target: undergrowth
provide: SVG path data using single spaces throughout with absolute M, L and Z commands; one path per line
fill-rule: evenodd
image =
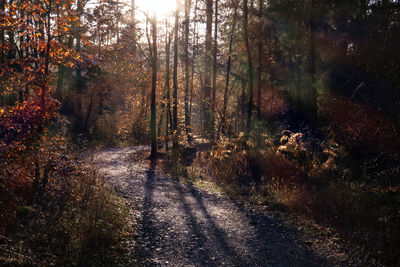
M 64 162 L 59 162 L 48 175 L 45 185 L 41 175 L 40 187 L 35 186 L 35 181 L 28 180 L 21 184 L 9 185 L 2 175 L 1 192 L 1 221 L 0 265 L 18 266 L 23 265 L 45 265 L 68 266 L 72 265 L 85 266 L 123 265 L 129 262 L 129 252 L 125 247 L 125 240 L 131 231 L 132 223 L 129 219 L 129 209 L 118 195 L 104 183 L 92 167 L 86 166 L 75 157 L 63 154 Z M 50 163 L 42 158 L 39 162 L 39 171 L 43 173 L 43 167 Z M 11 162 L 17 169 L 16 162 Z
M 349 147 L 337 142 L 338 138 L 329 137 L 322 142 L 304 129 L 298 132 L 292 132 L 288 130 L 279 131 L 268 135 L 262 133 L 268 131 L 253 131 L 248 137 L 243 134 L 232 140 L 223 140 L 214 146 L 204 149 L 199 149 L 192 164 L 186 166 L 180 161 L 170 160 L 168 167 L 173 174 L 184 177 L 192 181 L 210 181 L 221 187 L 230 195 L 244 197 L 247 201 L 291 214 L 305 216 L 322 225 L 335 228 L 341 235 L 343 239 L 358 244 L 364 249 L 366 262 L 375 262 L 375 258 L 388 265 L 396 265 L 400 260 L 400 184 L 398 180 L 399 167 L 396 163 L 400 156 L 395 152 L 379 153 L 373 158 L 357 158 Z
M 129 211 L 124 201 L 110 188 L 105 183 L 92 166 L 75 156 L 69 142 L 55 133 L 59 132 L 60 125 L 53 125 L 50 121 L 43 121 L 43 127 L 32 128 L 20 127 L 17 123 L 26 117 L 25 107 L 21 105 L 14 108 L 21 112 L 21 116 L 12 109 L 7 113 L 2 114 L 1 125 L 6 127 L 0 128 L 0 266 L 122 266 L 130 264 L 130 254 L 125 243 L 132 228 Z M 11 129 L 18 129 L 18 135 L 10 133 Z M 33 118 L 38 117 L 40 113 L 32 113 Z

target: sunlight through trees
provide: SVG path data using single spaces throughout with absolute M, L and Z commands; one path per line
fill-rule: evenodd
M 89 177 L 73 156 L 61 157 L 66 148 L 72 154 L 95 148 L 150 145 L 150 159 L 163 161 L 169 170 L 187 178 L 209 180 L 251 198 L 256 195 L 261 201 L 273 201 L 289 212 L 307 216 L 318 222 L 333 226 L 345 237 L 369 251 L 371 256 L 389 265 L 399 260 L 400 238 L 399 226 L 400 161 L 400 3 L 396 0 L 324 0 L 100 0 L 1 0 L 0 8 L 0 236 L 6 233 L 17 219 L 18 208 L 35 204 L 38 196 L 55 197 L 49 188 L 60 181 L 55 177 L 70 177 L 69 167 Z M 88 175 L 97 182 L 97 175 Z

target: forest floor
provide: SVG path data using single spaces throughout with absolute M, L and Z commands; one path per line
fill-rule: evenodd
M 132 255 L 138 265 L 145 266 L 343 266 L 348 265 L 340 251 L 324 245 L 331 240 L 317 240 L 308 233 L 288 220 L 265 209 L 249 205 L 244 205 L 220 192 L 180 181 L 163 172 L 156 162 L 145 159 L 149 147 L 130 147 L 132 148 L 110 149 L 94 153 L 93 157 L 100 173 L 115 190 L 123 196 L 132 208 L 133 215 L 138 225 L 137 234 L 132 234 Z

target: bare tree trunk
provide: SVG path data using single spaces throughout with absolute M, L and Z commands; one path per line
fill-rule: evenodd
M 194 20 L 193 40 L 192 59 L 191 79 L 190 94 L 189 114 L 189 119 L 191 118 L 192 110 L 193 97 L 194 85 L 195 64 L 195 62 L 197 55 L 198 40 L 197 23 L 197 14 L 198 4 L 198 0 L 196 0 L 195 3 L 194 12 L 194 16 L 193 20 Z
M 237 5 L 235 5 L 234 17 L 233 18 L 233 23 L 230 36 L 229 48 L 227 66 L 225 84 L 224 96 L 221 123 L 221 129 L 222 134 L 225 134 L 226 120 L 226 111 L 228 104 L 228 99 L 229 85 L 231 68 L 232 50 L 234 33 L 235 33 L 236 24 L 237 16 Z
M 0 8 L 1 22 L 4 23 L 6 22 L 4 20 L 5 16 L 5 1 L 0 1 Z M 1 27 L 0 30 L 0 43 L 1 45 L 5 45 L 5 27 Z M 5 56 L 4 49 L 1 49 L 0 52 L 0 63 L 5 63 L 6 59 Z
M 263 54 L 263 49 L 262 38 L 259 38 L 258 43 L 258 56 L 257 77 L 257 113 L 258 119 L 261 119 L 261 108 L 262 102 L 261 104 L 262 94 L 262 74 Z M 259 0 L 259 11 L 258 13 L 259 25 L 258 33 L 259 31 L 259 36 L 263 36 L 263 22 L 262 18 L 263 10 L 263 0 Z
M 78 126 L 80 132 L 82 129 L 83 131 L 82 127 L 83 123 L 82 100 L 81 94 L 82 96 L 82 83 L 83 81 L 81 73 L 81 69 L 79 65 L 78 65 L 75 72 L 75 85 L 74 83 L 75 90 L 75 106 L 74 115 L 76 122 L 76 126 Z M 82 22 L 81 17 L 83 13 L 84 6 L 83 8 L 82 1 L 77 0 L 76 3 L 77 7 L 77 11 L 78 25 L 82 25 Z M 78 53 L 81 51 L 81 33 L 80 29 L 78 29 L 75 34 L 76 42 L 75 48 Z
M 8 61 L 6 62 L 9 62 L 15 59 L 16 59 L 16 51 L 17 49 L 15 39 L 15 34 L 14 29 L 7 30 L 9 43 L 8 56 Z M 14 104 L 15 100 L 15 89 L 16 88 L 12 87 L 11 96 L 11 104 Z M 14 2 L 13 0 L 10 0 L 9 3 L 10 6 L 12 6 Z M 44 34 L 43 37 L 44 39 Z
M 212 78 L 212 96 L 211 105 L 212 113 L 211 122 L 213 126 L 213 130 L 214 128 L 215 122 L 216 102 L 216 90 L 217 70 L 217 58 L 218 38 L 218 0 L 215 0 L 214 19 L 214 38 L 213 53 L 213 57 Z M 213 139 L 215 138 L 213 135 Z
M 206 0 L 206 30 L 205 51 L 206 65 L 204 77 L 204 118 L 205 134 L 207 139 L 213 140 L 213 130 L 214 126 L 211 119 L 212 115 L 211 96 L 211 80 L 212 58 L 212 26 L 213 4 L 213 0 Z
M 247 131 L 249 132 L 251 128 L 252 113 L 253 105 L 253 86 L 254 88 L 253 81 L 253 67 L 251 51 L 249 40 L 248 31 L 248 2 L 247 0 L 243 0 L 243 17 L 244 39 L 247 53 L 248 67 L 248 77 L 249 81 L 248 85 L 249 93 L 248 105 L 247 114 Z
M 177 112 L 178 100 L 177 94 L 178 88 L 177 74 L 178 60 L 178 35 L 179 19 L 179 15 L 180 1 L 178 0 L 176 2 L 175 23 L 174 28 L 175 26 L 174 35 L 175 33 L 174 40 L 174 55 L 173 76 L 173 148 L 176 149 L 179 147 L 178 138 L 178 110 Z
M 62 102 L 63 100 L 63 91 L 64 77 L 65 69 L 64 65 L 60 63 L 59 65 L 58 63 L 58 70 L 57 81 L 56 94 L 59 101 Z M 61 27 L 59 19 L 60 17 L 60 5 L 61 4 L 57 3 L 57 22 L 56 20 L 57 26 L 57 31 L 60 32 L 61 32 Z M 61 45 L 63 42 L 63 40 L 62 35 L 59 35 L 58 40 Z
M 167 105 L 166 108 L 166 129 L 165 127 L 166 135 L 166 141 L 165 139 L 166 146 L 166 150 L 168 150 L 168 146 L 169 138 L 170 135 L 173 130 L 173 125 L 172 120 L 171 109 L 170 88 L 170 52 L 171 40 L 171 36 L 168 32 L 168 19 L 166 19 L 166 31 L 167 31 L 165 40 L 166 44 L 166 72 L 165 76 L 166 96 Z
M 163 101 L 161 102 L 160 113 L 158 125 L 157 134 L 157 142 L 159 145 L 159 139 L 162 135 L 162 129 L 164 118 L 164 112 L 165 114 L 167 110 L 166 109 L 165 101 Z M 165 94 L 164 96 L 164 100 L 166 100 Z M 168 118 L 167 119 L 168 121 Z M 161 144 L 162 146 L 162 143 Z
M 310 90 L 307 101 L 306 100 L 307 105 L 307 109 L 306 113 L 309 118 L 313 121 L 315 121 L 317 116 L 317 93 L 315 85 L 316 77 L 316 42 L 315 33 L 316 29 L 315 20 L 315 0 L 311 0 L 310 19 L 310 71 L 309 69 L 310 75 L 311 85 L 309 90 Z
M 45 83 L 41 85 L 41 112 L 45 112 L 47 108 L 46 105 L 46 101 L 45 101 L 47 93 L 47 79 L 49 74 L 50 54 L 51 42 L 52 38 L 51 33 L 51 19 L 52 5 L 52 1 L 48 1 L 48 6 L 46 6 L 47 10 L 45 19 L 44 26 L 46 29 L 46 38 L 47 36 L 46 45 L 46 49 L 43 55 L 44 65 L 44 74 L 45 76 L 42 82 Z M 43 36 L 45 35 L 42 32 Z
M 202 138 L 205 138 L 205 117 L 204 119 L 205 111 L 205 99 L 204 101 L 205 96 L 204 91 L 205 93 L 204 84 L 204 76 L 203 72 L 200 71 L 199 73 L 199 77 L 201 89 L 200 91 L 201 95 L 200 115 L 201 130 L 201 134 Z
M 19 37 L 19 48 L 18 52 L 19 58 L 22 62 L 26 57 L 25 57 L 24 52 L 27 48 L 28 47 L 24 47 L 24 36 L 27 34 L 24 34 L 26 29 L 26 24 L 22 23 L 21 25 L 21 29 L 16 31 Z M 24 98 L 24 91 L 22 86 L 19 86 L 18 91 L 18 102 L 21 103 L 23 102 Z M 21 10 L 21 17 L 25 17 L 25 11 L 23 10 Z M 19 70 L 23 73 L 24 71 L 23 69 Z
M 156 94 L 157 72 L 157 20 L 156 13 L 154 11 L 152 21 L 152 55 L 151 59 L 152 63 L 152 77 L 151 100 L 151 151 L 150 158 L 156 158 L 157 154 L 157 144 L 156 121 Z
M 240 109 L 242 120 L 240 124 L 239 124 L 241 129 L 239 130 L 243 131 L 245 129 L 245 125 L 246 107 L 246 77 L 242 77 L 241 82 L 241 88 L 240 105 Z M 243 75 L 245 75 L 244 73 Z
M 1 46 L 5 45 L 5 32 L 4 27 L 0 27 L 0 44 Z M 0 106 L 4 106 L 4 90 L 2 82 L 0 82 Z M 4 18 L 5 16 L 5 1 L 0 1 L 0 14 L 1 18 Z M 0 52 L 0 65 L 5 63 L 6 61 L 6 57 L 3 49 L 1 49 Z M 3 23 L 3 19 L 0 19 L 1 23 Z
M 185 0 L 185 26 L 184 47 L 184 61 L 185 83 L 185 94 L 184 98 L 185 112 L 185 127 L 187 138 L 187 139 L 190 143 L 191 140 L 190 133 L 191 133 L 190 124 L 189 103 L 189 84 L 190 80 L 189 73 L 189 25 L 191 4 L 191 0 Z

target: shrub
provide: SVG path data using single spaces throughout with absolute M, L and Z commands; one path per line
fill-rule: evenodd
M 306 131 L 295 133 L 286 130 L 273 139 L 261 134 L 257 136 L 241 136 L 228 142 L 222 142 L 213 146 L 211 150 L 201 151 L 189 169 L 189 176 L 212 180 L 222 186 L 230 193 L 238 193 L 250 201 L 289 211 L 291 213 L 308 217 L 321 224 L 336 228 L 345 238 L 359 244 L 367 250 L 368 256 L 372 256 L 388 264 L 394 264 L 399 261 L 400 249 L 400 186 L 398 178 L 399 170 L 398 164 L 399 158 L 396 153 L 381 153 L 376 157 L 365 158 L 360 161 L 344 145 L 329 137 L 322 142 L 312 138 Z
M 119 264 L 128 252 L 122 247 L 126 232 L 130 231 L 129 211 L 124 202 L 110 189 L 105 184 L 92 167 L 86 165 L 74 156 L 67 140 L 49 132 L 49 124 L 55 115 L 50 113 L 46 115 L 40 112 L 40 108 L 33 103 L 26 102 L 6 110 L 1 110 L 0 147 L 0 264 L 21 265 L 77 265 L 86 266 Z

